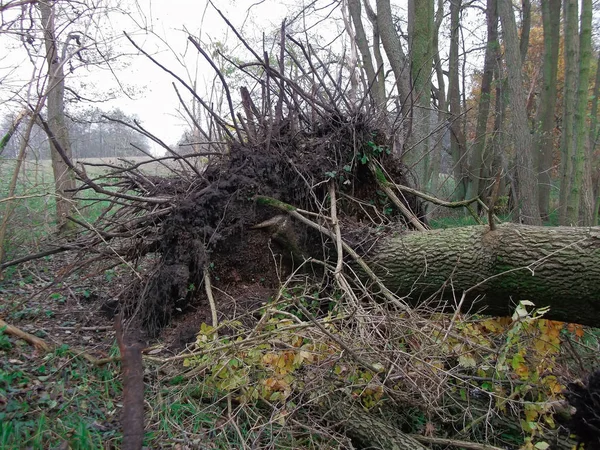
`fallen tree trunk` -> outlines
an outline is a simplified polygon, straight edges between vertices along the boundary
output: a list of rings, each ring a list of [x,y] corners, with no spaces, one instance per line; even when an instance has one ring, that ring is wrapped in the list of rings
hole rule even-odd
[[[449,306],[456,306],[465,294],[461,310],[481,311],[491,315],[511,315],[520,300],[529,300],[539,307],[550,306],[545,318],[600,327],[600,228],[541,227],[504,224],[491,231],[486,225],[419,232],[410,232],[381,240],[365,259],[388,288],[414,305],[421,304],[427,299],[449,300]]]

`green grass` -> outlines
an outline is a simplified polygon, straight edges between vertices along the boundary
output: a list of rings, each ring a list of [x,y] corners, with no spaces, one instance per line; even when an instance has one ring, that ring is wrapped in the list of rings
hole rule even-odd
[[[73,449],[103,449],[108,442],[116,446],[120,439],[117,402],[122,388],[118,376],[118,367],[114,364],[96,367],[79,357],[64,346],[42,357],[25,357],[31,350],[24,344],[0,333],[0,362],[0,402],[4,407],[0,409],[0,449],[20,449],[25,448],[40,449],[55,448],[66,443]]]
[[[15,196],[25,197],[0,204],[0,217],[5,214],[9,205],[13,208],[10,218],[6,237],[2,243],[5,254],[5,260],[9,260],[30,252],[43,245],[43,241],[55,232],[56,222],[56,206],[54,194],[53,173],[48,161],[37,163],[29,160],[20,171],[15,193]],[[93,223],[109,205],[105,195],[96,193],[89,188],[77,194],[78,200],[76,204],[74,217],[84,223]],[[0,158],[0,199],[8,197],[10,181],[16,164],[15,160],[8,160]]]

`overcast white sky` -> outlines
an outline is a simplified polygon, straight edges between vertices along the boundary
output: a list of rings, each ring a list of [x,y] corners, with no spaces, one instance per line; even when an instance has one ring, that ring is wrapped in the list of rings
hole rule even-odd
[[[198,73],[198,91],[203,93],[205,83],[211,83],[214,75],[196,49],[189,46],[186,30],[200,39],[204,43],[223,42],[230,48],[240,45],[224,22],[207,0],[99,0],[103,4],[116,3],[130,11],[129,15],[114,12],[105,17],[99,30],[88,28],[90,35],[119,36],[126,30],[139,45],[185,80],[190,82]],[[179,104],[172,85],[175,80],[143,56],[123,57],[112,65],[112,72],[105,67],[93,69],[81,66],[68,76],[67,83],[89,98],[112,90],[118,95],[116,99],[95,105],[105,110],[118,107],[130,114],[138,114],[147,129],[169,144],[175,144],[186,128],[185,121],[177,112]],[[0,35],[0,116],[13,113],[21,108],[19,98],[26,95],[26,86],[35,66],[16,37],[5,33]],[[288,12],[288,7],[281,1],[215,0],[215,4],[236,27],[252,38],[256,38],[277,28]],[[137,50],[123,38],[116,40],[114,47],[116,52],[133,54]],[[43,61],[38,58],[36,63],[42,74],[45,69]],[[118,92],[120,86],[131,92],[130,96]]]
[[[146,50],[188,82],[195,76],[193,72],[198,71],[198,92],[203,93],[204,87],[211,84],[214,74],[194,47],[190,47],[185,30],[199,37],[204,43],[222,41],[230,48],[240,45],[211,5],[207,5],[207,1],[189,0],[141,0],[140,5],[150,28],[156,36],[131,29],[134,33],[135,38]],[[138,87],[142,92],[135,95],[135,100],[130,100],[124,97],[111,102],[130,112],[138,114],[148,129],[157,134],[166,142],[174,144],[185,130],[186,124],[177,111],[179,104],[172,85],[174,79],[144,57],[135,57],[130,66],[119,73],[125,83]],[[249,16],[246,10],[255,2],[243,1],[221,1],[214,2],[236,27],[243,27],[244,34],[255,37],[264,31],[268,32],[276,27],[287,13],[287,7],[280,2],[268,1],[257,4],[251,8]],[[254,24],[259,21],[264,28],[257,29]]]

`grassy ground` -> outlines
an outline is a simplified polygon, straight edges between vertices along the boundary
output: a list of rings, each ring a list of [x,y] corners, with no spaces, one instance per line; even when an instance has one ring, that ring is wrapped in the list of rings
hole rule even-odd
[[[71,262],[64,256],[56,255],[6,271],[0,285],[0,316],[9,323],[52,343],[53,351],[42,354],[23,341],[0,332],[0,449],[47,449],[51,448],[92,449],[121,448],[120,420],[122,388],[119,362],[115,360],[98,367],[85,358],[81,352],[99,358],[110,358],[118,355],[112,324],[102,313],[102,306],[107,299],[115,298],[124,287],[126,266],[107,269],[88,268],[87,273],[66,279],[59,278],[62,268]],[[220,367],[211,377],[209,368],[195,367],[196,376],[189,375],[181,360],[162,365],[146,359],[144,363],[146,391],[146,424],[145,446],[149,448],[205,449],[253,448],[325,449],[344,448],[344,440],[316,429],[297,427],[295,421],[286,422],[283,415],[294,408],[293,400],[286,404],[281,415],[273,414],[274,408],[266,401],[259,401],[250,408],[237,404],[228,393],[208,384],[223,381]],[[10,224],[10,237],[6,242],[10,256],[27,253],[42,247],[44,239],[52,235],[53,219],[52,177],[48,166],[29,166],[22,173],[18,194],[39,196],[19,200]],[[81,219],[92,222],[104,208],[105,202],[96,194],[78,204]],[[263,357],[257,363],[250,359],[250,350],[233,355],[230,373],[236,376],[249,366],[265,373]],[[435,228],[474,225],[474,219],[457,214],[431,220]],[[0,199],[6,195],[10,163],[0,166]],[[358,378],[353,383],[367,383],[356,392],[365,393],[369,382]],[[597,335],[592,338],[585,347],[597,348]],[[481,330],[477,330],[467,338],[480,339]],[[171,350],[162,348],[160,356],[172,356]],[[339,366],[343,377],[350,366]],[[269,352],[286,352],[275,346]],[[523,437],[516,431],[515,442]],[[285,320],[292,314],[286,311]]]

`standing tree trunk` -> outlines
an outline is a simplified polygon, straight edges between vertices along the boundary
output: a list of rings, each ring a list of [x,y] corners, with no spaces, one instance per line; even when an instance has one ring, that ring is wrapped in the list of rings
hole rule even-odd
[[[522,0],[522,12],[521,23],[520,42],[519,46],[521,58],[521,65],[525,62],[527,54],[529,47],[529,42],[531,22],[531,0]]]
[[[372,87],[380,92],[376,95],[387,102],[385,84],[385,73],[383,59],[381,51],[381,41],[378,23],[377,16],[370,4],[370,0],[364,0],[364,4],[367,15],[372,25],[373,31],[373,52],[375,59],[375,67],[377,79],[377,86]]]
[[[377,81],[377,73],[372,61],[371,53],[362,20],[360,0],[348,0],[348,8],[355,31],[355,40],[361,55],[363,69],[367,77],[367,86],[371,88],[370,94],[376,105],[377,110],[384,107],[385,103],[385,93],[381,91],[381,87]]]
[[[450,14],[451,20],[449,60],[449,115],[451,135],[450,136],[450,152],[453,158],[455,184],[454,199],[460,201],[464,199],[466,194],[466,188],[465,167],[467,164],[465,150],[466,145],[465,138],[462,128],[459,80],[459,40],[460,16],[462,0],[450,0]]]
[[[549,216],[551,181],[551,174],[553,163],[555,116],[557,89],[557,75],[559,48],[561,0],[548,0],[541,2],[542,11],[544,42],[543,82],[538,113],[537,151],[539,180],[539,206],[542,219],[547,220]]]
[[[430,178],[430,193],[435,196],[439,196],[440,176],[441,164],[443,149],[443,139],[446,132],[447,112],[446,92],[444,74],[439,48],[439,32],[444,16],[444,0],[438,0],[438,6],[436,11],[432,44],[433,62],[437,80],[437,89],[435,92],[437,100],[437,124],[435,133],[433,137],[434,141],[432,148],[432,153],[429,178]]]
[[[401,116],[401,131],[394,136],[394,140],[398,143],[398,147],[404,156],[406,148],[406,142],[410,137],[413,119],[410,104],[411,93],[409,69],[399,36],[395,28],[392,18],[390,0],[376,0],[376,20],[380,38],[394,75],[398,96],[399,111]]]
[[[519,220],[526,224],[534,225],[541,224],[538,202],[538,191],[537,174],[534,169],[532,141],[529,129],[526,108],[526,100],[523,85],[521,66],[521,59],[517,29],[511,0],[499,0],[499,14],[503,29],[503,34],[511,109],[511,119],[516,156],[517,194],[519,213]]]
[[[564,226],[569,224],[567,213],[569,194],[571,190],[574,150],[573,128],[574,120],[576,91],[577,87],[578,33],[578,0],[566,0],[564,10],[564,39],[565,57],[564,61],[565,69],[565,76],[563,102],[563,113],[561,143],[561,179],[559,203],[559,223]]]
[[[485,54],[480,96],[479,101],[474,144],[469,163],[469,171],[470,173],[466,198],[473,198],[477,196],[483,197],[482,181],[486,175],[491,173],[491,168],[487,166],[491,158],[486,157],[485,153],[487,138],[487,126],[490,109],[491,99],[491,90],[496,56],[499,47],[498,36],[498,27],[497,4],[497,0],[487,0],[486,17],[487,15],[487,44]]]
[[[393,24],[390,2],[390,0],[376,0],[376,12],[377,24],[382,43],[394,75],[401,105],[401,113],[406,118],[410,114],[409,101],[411,92],[410,85],[410,75],[408,71],[407,59],[402,48],[401,42]]]
[[[432,51],[434,24],[434,5],[433,0],[409,0],[408,4],[409,12],[409,22],[408,26],[412,88],[413,130],[410,149],[406,163],[412,167],[417,177],[418,183],[422,189],[428,189],[430,168],[430,150],[429,141],[431,126],[431,74],[433,59]]]
[[[572,181],[567,208],[567,220],[569,224],[582,224],[587,226],[592,224],[594,202],[590,184],[584,182],[585,166],[591,164],[591,156],[589,152],[587,122],[587,115],[591,50],[592,8],[592,0],[582,0],[581,27],[579,45],[579,72],[575,114],[573,127],[575,142],[575,146]],[[580,208],[582,213],[580,218]]]
[[[64,55],[59,55],[57,40],[55,32],[54,1],[41,1],[39,7],[41,12],[48,69],[47,107],[48,115],[47,121],[49,127],[67,156],[72,159],[71,145],[65,119],[64,96]],[[51,152],[52,164],[55,182],[57,223],[59,233],[65,231],[74,223],[66,219],[71,215],[73,208],[73,198],[75,186],[75,178],[73,173],[65,163],[51,142]]]
[[[596,146],[598,139],[597,133],[598,127],[598,107],[599,103],[598,98],[600,95],[600,54],[597,59],[596,74],[591,111],[591,116],[589,137],[590,149],[591,154],[594,155]],[[591,183],[594,189],[595,198],[594,213],[594,218],[593,225],[598,225],[598,213],[600,205],[600,171],[597,167],[597,160],[592,160],[593,164],[589,169],[589,175]]]

